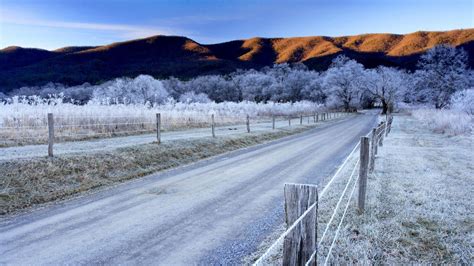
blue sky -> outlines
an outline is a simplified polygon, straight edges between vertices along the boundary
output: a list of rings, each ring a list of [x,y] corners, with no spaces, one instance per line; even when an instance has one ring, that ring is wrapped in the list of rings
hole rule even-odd
[[[51,49],[74,45],[98,45],[161,34],[186,36],[204,44],[254,37],[282,37],[322,35],[329,36],[351,35],[365,33],[406,33],[422,30],[445,30],[474,27],[474,0],[341,0],[285,1],[247,0],[235,1],[230,0],[210,1],[108,0],[0,0],[0,48],[13,45]]]

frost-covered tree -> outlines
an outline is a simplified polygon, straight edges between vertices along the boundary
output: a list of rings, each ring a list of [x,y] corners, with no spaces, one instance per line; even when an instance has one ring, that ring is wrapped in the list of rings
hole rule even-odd
[[[271,100],[270,99],[274,91],[273,85],[276,81],[275,78],[271,76],[264,73],[255,72],[253,73],[249,73],[245,75],[240,76],[239,79],[240,86],[242,89],[242,99],[252,101],[259,102]]]
[[[459,49],[449,46],[441,45],[433,48],[423,55],[421,57],[418,63],[419,71],[415,72],[421,87],[419,93],[423,94],[436,108],[444,108],[449,104],[451,96],[454,93],[458,90],[462,90],[468,88],[469,80],[467,69],[467,54],[463,49]]]
[[[379,66],[378,68],[374,69],[365,70],[363,78],[360,83],[362,88],[369,94],[366,96],[371,96],[374,100],[379,102],[382,106],[382,113],[386,114],[390,107],[392,107],[402,94],[405,89],[404,72],[396,69],[383,66]]]
[[[324,91],[323,84],[323,77],[317,72],[311,72],[308,82],[304,84],[301,90],[301,93],[302,99],[307,100],[314,102],[323,103],[326,101],[327,95]]]
[[[232,83],[224,77],[219,75],[209,75],[207,76],[203,76],[197,77],[186,82],[186,91],[194,91],[197,93],[204,93],[208,95],[210,99],[217,102],[230,101],[237,101],[239,97],[239,93],[235,91]]]
[[[306,94],[302,94],[302,90],[306,87],[310,85],[313,79],[318,79],[318,75],[313,75],[314,72],[301,69],[292,69],[288,74],[288,75],[283,81],[283,87],[287,90],[289,97],[283,100],[291,101],[296,102],[294,101],[299,101],[305,98]]]
[[[171,77],[167,79],[162,81],[163,85],[166,90],[170,95],[172,97],[175,99],[179,99],[180,95],[186,93],[186,87],[182,81],[174,77]]]
[[[81,105],[85,104],[89,101],[90,101],[92,97],[93,91],[96,87],[88,83],[84,83],[84,84],[76,86],[69,87],[67,88],[63,91],[64,95],[64,101],[73,103]]]
[[[93,100],[99,102],[106,104],[116,104],[120,103],[129,104],[148,104],[146,103],[160,104],[165,102],[169,95],[160,80],[157,80],[150,76],[146,75],[138,75],[135,79],[125,78],[118,78],[112,81],[107,82],[95,88],[93,92]]]
[[[144,104],[148,102],[149,103],[163,103],[167,98],[169,94],[165,89],[161,81],[157,80],[152,77],[148,75],[140,75],[133,79],[129,88],[128,93],[128,97],[131,99],[135,98],[136,102]]]
[[[356,61],[341,55],[334,59],[330,68],[326,72],[324,76],[324,86],[327,90],[331,98],[330,100],[331,104],[338,106],[342,105],[347,112],[352,107],[357,105],[357,101],[360,93],[360,81],[363,76],[364,67]]]

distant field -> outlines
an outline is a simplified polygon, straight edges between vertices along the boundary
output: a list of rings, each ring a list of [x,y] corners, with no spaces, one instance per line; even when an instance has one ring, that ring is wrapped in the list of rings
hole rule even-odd
[[[234,103],[230,102],[220,103],[170,103],[156,106],[144,105],[102,105],[98,104],[76,105],[60,102],[47,102],[39,99],[31,104],[30,100],[20,100],[7,104],[0,104],[0,147],[21,145],[47,143],[48,129],[47,113],[53,113],[54,117],[55,138],[56,142],[143,134],[156,132],[156,114],[161,113],[161,130],[166,131],[210,127],[211,123],[211,115],[215,115],[215,126],[245,124],[247,114],[253,122],[271,121],[271,115],[283,117],[305,114],[311,115],[324,110],[322,106],[311,102],[287,103],[275,103],[261,104],[250,102]]]

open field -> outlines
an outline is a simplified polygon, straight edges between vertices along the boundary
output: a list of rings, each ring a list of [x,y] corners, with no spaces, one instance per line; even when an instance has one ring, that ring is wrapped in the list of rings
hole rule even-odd
[[[152,134],[148,133],[137,135],[114,137],[106,137],[90,140],[59,142],[54,145],[54,155],[103,152],[112,151],[118,148],[124,148],[144,144],[148,144],[157,141],[156,128]],[[249,125],[251,132],[265,132],[286,131],[303,126],[328,123],[335,121],[339,118],[353,115],[349,113],[338,113],[336,119],[334,114],[331,114],[331,118],[323,121],[314,122],[314,117],[305,117],[301,121],[301,117],[283,120],[279,117],[275,119],[275,129],[272,129],[272,121],[257,121],[251,120]],[[29,145],[0,148],[0,161],[16,159],[22,159],[43,156],[47,156],[48,144]],[[213,135],[209,124],[206,128],[193,128],[184,130],[166,131],[161,133],[161,141],[187,140],[205,138]],[[219,123],[215,128],[215,135],[219,137],[247,134],[247,129],[244,121],[242,123],[223,126]]]
[[[463,112],[448,110],[424,109],[414,109],[409,111],[414,118],[436,133],[451,135],[457,135],[468,134],[472,133],[474,125],[474,116],[467,113]]]
[[[330,258],[328,262],[338,264],[356,263],[367,264],[404,264],[419,263],[470,264],[474,259],[474,223],[472,195],[474,191],[473,142],[472,134],[455,136],[443,135],[431,132],[431,128],[408,115],[397,115],[394,119],[392,132],[379,150],[374,173],[369,175],[367,192],[366,213],[359,216],[356,211],[356,192],[352,200]],[[332,213],[333,207],[322,202],[320,206],[320,229],[325,227],[327,213]],[[325,241],[319,251],[319,259],[323,259],[327,254],[330,243]],[[336,217],[336,222],[342,217],[340,212]],[[332,227],[328,232],[334,232],[336,227]],[[344,184],[340,182],[339,191]]]
[[[31,96],[22,98],[14,97],[11,103],[0,103],[0,146],[11,146],[46,143],[48,138],[48,125],[47,114],[52,113],[54,117],[55,142],[59,142],[133,135],[148,134],[156,131],[156,114],[161,113],[161,128],[164,132],[171,131],[211,127],[211,115],[215,115],[215,126],[228,126],[245,124],[247,115],[250,117],[252,123],[259,122],[270,122],[273,115],[279,120],[285,119],[289,116],[297,117],[303,114],[310,115],[324,110],[322,106],[311,102],[285,103],[270,103],[266,104],[250,102],[198,103],[168,103],[156,106],[139,104],[126,104],[107,105],[92,103],[84,105],[76,105],[68,103],[63,103],[61,98],[54,100]]]
[[[367,193],[366,212],[361,215],[357,213],[358,164],[359,160],[358,150],[350,157],[338,176],[332,181],[332,176],[327,176],[320,184],[327,184],[331,178],[331,186],[323,185],[326,194],[319,196],[318,209],[318,249],[317,260],[318,264],[395,264],[428,263],[468,264],[473,260],[474,248],[473,236],[474,218],[472,214],[473,204],[470,196],[474,190],[473,181],[473,136],[468,132],[462,135],[452,136],[451,132],[444,131],[445,135],[433,132],[434,128],[431,123],[420,123],[419,116],[414,117],[404,113],[395,116],[392,130],[379,150],[375,164],[375,172],[369,175]],[[245,264],[252,264],[268,250],[268,254],[264,258],[264,264],[282,265],[283,242],[275,242],[287,227],[284,223],[267,236],[256,251],[245,259]],[[268,248],[275,243],[275,249]]]

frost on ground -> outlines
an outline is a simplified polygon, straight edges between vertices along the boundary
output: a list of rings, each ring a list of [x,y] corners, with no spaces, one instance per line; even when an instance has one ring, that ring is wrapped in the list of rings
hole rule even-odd
[[[468,264],[474,260],[474,223],[472,195],[474,191],[473,140],[473,135],[456,136],[454,137],[433,133],[411,116],[399,115],[394,118],[392,131],[379,150],[374,173],[369,176],[367,192],[367,207],[365,215],[356,215],[356,192],[352,199],[338,238],[329,261],[336,264],[347,263],[387,263],[391,264],[408,263],[437,263]],[[318,260],[322,260],[327,254],[328,244],[322,244]],[[322,202],[319,213],[324,213],[325,206]]]
[[[342,211],[337,212],[326,231],[326,227],[332,216],[334,210],[339,201],[339,210],[343,210],[348,199],[357,177],[357,171],[352,175],[351,182],[348,182],[354,168],[358,166],[358,161],[356,156],[351,156],[345,165],[333,180],[323,196],[319,196],[318,203],[318,228],[317,242],[321,242],[320,249],[318,253],[318,263],[324,264],[324,257],[333,239],[337,224],[342,216]],[[254,262],[262,256],[269,249],[272,244],[276,243],[275,248],[267,253],[263,262],[264,265],[282,265],[283,242],[276,242],[280,235],[284,233],[288,225],[284,224],[278,228],[269,236],[263,241],[257,251],[244,259],[244,264],[250,264]],[[325,188],[334,175],[329,175],[317,185],[321,187],[319,189],[319,194]],[[340,201],[341,192],[347,187],[346,192]],[[358,149],[353,154],[358,155]]]
[[[466,112],[462,112],[454,110],[425,109],[424,109],[415,109],[411,111],[413,117],[417,119],[435,132],[440,133],[452,135],[468,134],[473,131],[474,123],[474,116]]]
[[[366,212],[362,215],[358,215],[356,202],[358,191],[357,181],[358,171],[358,152],[357,150],[323,196],[319,198],[318,211],[318,264],[324,264],[334,240],[333,250],[327,260],[332,264],[378,264],[435,263],[468,264],[474,260],[474,221],[472,195],[474,191],[473,138],[471,134],[455,136],[437,134],[413,117],[406,115],[396,115],[393,121],[392,131],[379,149],[374,174],[369,174],[367,191]],[[260,248],[245,261],[250,264],[260,257],[284,230],[279,229],[261,244]],[[281,244],[263,263],[268,264],[281,265]],[[335,241],[335,235],[347,203],[348,209]],[[340,205],[329,226],[327,226],[339,201]],[[325,185],[332,176],[328,176],[321,184],[322,189]],[[348,180],[355,168],[353,179]],[[354,187],[352,198],[349,197]],[[347,193],[341,195],[345,188]]]

